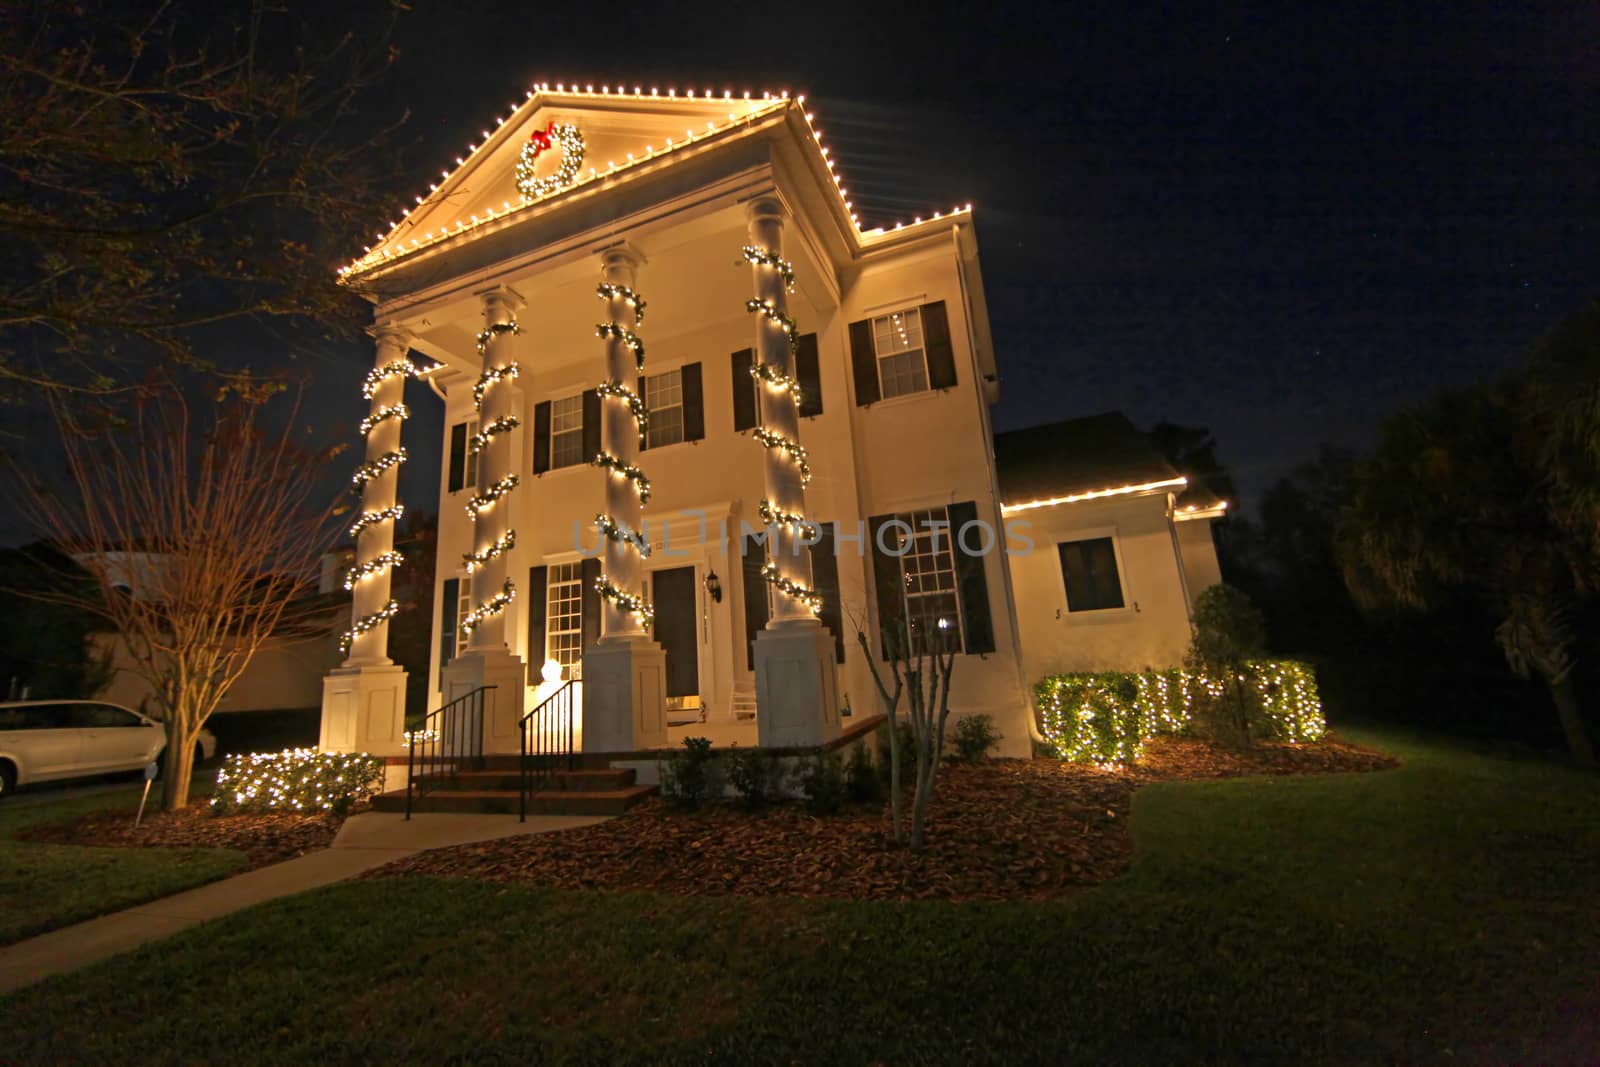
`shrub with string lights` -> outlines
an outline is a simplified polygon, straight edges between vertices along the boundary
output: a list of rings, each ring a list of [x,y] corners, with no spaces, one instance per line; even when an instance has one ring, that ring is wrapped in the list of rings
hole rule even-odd
[[[228,755],[219,771],[211,808],[216,814],[279,812],[346,812],[357,802],[381,791],[386,773],[384,759],[366,754],[325,752],[315,749],[293,749],[280,752]]]

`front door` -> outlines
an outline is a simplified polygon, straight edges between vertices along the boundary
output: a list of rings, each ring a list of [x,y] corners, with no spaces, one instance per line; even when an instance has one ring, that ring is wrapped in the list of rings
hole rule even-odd
[[[655,640],[665,650],[666,668],[666,696],[678,708],[697,707],[699,692],[698,669],[697,586],[695,566],[653,571],[651,577]]]

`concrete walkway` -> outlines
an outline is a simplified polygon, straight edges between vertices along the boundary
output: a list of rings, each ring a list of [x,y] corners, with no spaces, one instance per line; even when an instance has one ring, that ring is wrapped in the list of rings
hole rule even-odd
[[[331,847],[29,939],[0,950],[0,995],[55,975],[87,966],[190,927],[261,903],[335,883],[421,851],[517,835],[565,830],[605,821],[605,817],[573,816],[530,816],[525,824],[510,815],[415,814],[408,824],[401,815],[369,812],[346,819]]]

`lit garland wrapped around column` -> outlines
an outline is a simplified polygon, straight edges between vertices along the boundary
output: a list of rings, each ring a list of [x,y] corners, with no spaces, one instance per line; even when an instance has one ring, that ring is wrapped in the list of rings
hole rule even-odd
[[[473,550],[462,555],[463,564],[471,579],[471,607],[460,625],[472,648],[484,649],[504,644],[504,613],[515,597],[515,585],[506,574],[506,557],[516,544],[516,532],[510,525],[507,499],[520,482],[512,468],[510,435],[520,424],[511,390],[520,373],[520,365],[506,350],[507,343],[521,332],[515,318],[514,296],[505,290],[494,290],[484,296],[485,327],[476,338],[482,366],[472,394],[480,428],[468,441],[470,453],[480,456],[478,490],[465,507],[473,523]]]
[[[403,330],[385,327],[376,331],[377,349],[376,363],[363,382],[362,395],[370,401],[369,413],[360,421],[359,430],[366,439],[366,457],[352,475],[353,489],[362,495],[362,511],[348,531],[356,541],[356,562],[345,572],[344,587],[352,592],[352,626],[341,635],[340,649],[350,659],[378,664],[389,662],[382,642],[362,645],[356,655],[358,639],[380,630],[400,609],[390,595],[390,571],[404,560],[394,548],[394,524],[405,510],[396,502],[398,467],[407,460],[406,449],[399,443],[400,427],[410,414],[403,400],[404,380],[419,373],[407,356],[409,337]]]
[[[818,527],[803,516],[803,492],[811,477],[808,453],[798,440],[799,410],[803,392],[793,370],[798,343],[798,326],[786,309],[786,298],[795,286],[795,271],[781,253],[782,214],[775,202],[759,203],[750,216],[751,243],[742,249],[743,258],[752,268],[757,296],[746,301],[746,311],[758,316],[757,341],[750,372],[758,384],[759,418],[753,434],[769,453],[764,472],[767,494],[759,503],[760,516],[775,532],[769,543],[769,557],[759,573],[785,597],[779,599],[773,618],[795,617],[798,613],[784,606],[789,603],[812,615],[821,611],[822,596],[809,586],[809,563],[803,545],[816,539]]]
[[[603,278],[595,293],[606,304],[610,320],[596,325],[596,335],[606,342],[607,378],[595,387],[603,403],[601,449],[590,462],[607,472],[606,511],[596,515],[596,525],[603,537],[604,566],[594,585],[604,604],[601,631],[603,636],[637,634],[653,621],[653,610],[640,591],[643,559],[649,555],[649,544],[638,531],[642,526],[642,505],[650,499],[650,481],[634,461],[637,450],[645,444],[649,416],[644,399],[626,381],[644,374],[645,348],[635,331],[642,324],[646,303],[633,288],[638,259],[627,249],[615,248],[603,253]]]

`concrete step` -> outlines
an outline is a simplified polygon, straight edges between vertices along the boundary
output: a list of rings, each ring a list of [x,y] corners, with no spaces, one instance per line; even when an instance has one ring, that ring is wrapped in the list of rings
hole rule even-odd
[[[623,788],[585,791],[565,790],[545,790],[534,793],[529,797],[528,812],[539,814],[608,815],[621,814],[656,790],[654,786],[630,785]],[[463,790],[437,790],[413,798],[412,811],[490,814],[516,814],[519,809],[519,793],[515,790]],[[404,812],[406,802],[405,791],[397,790],[372,798],[374,810],[388,812]]]
[[[632,769],[605,769],[558,770],[543,772],[542,776],[535,774],[533,783],[539,790],[584,792],[622,789],[635,784],[636,772]],[[469,791],[473,792],[518,791],[522,788],[520,773],[514,770],[464,770],[447,777],[436,779],[430,791]]]

